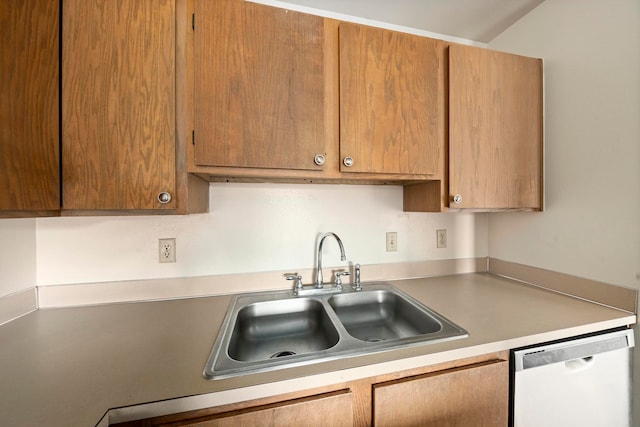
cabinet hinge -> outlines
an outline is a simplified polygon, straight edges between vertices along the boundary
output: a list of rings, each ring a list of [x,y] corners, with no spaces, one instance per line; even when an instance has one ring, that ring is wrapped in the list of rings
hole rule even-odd
[[[192,145],[195,145],[195,130],[192,130]]]
[[[193,13],[192,16],[192,30],[196,31],[195,30],[195,13]]]

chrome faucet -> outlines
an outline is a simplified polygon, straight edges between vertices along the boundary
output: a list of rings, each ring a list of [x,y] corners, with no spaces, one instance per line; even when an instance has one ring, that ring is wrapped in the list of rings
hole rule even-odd
[[[341,256],[341,260],[345,262],[346,257],[343,244],[341,240],[338,235],[332,232],[328,232],[323,235],[320,240],[318,245],[317,252],[317,268],[315,286],[318,290],[323,288],[322,260],[322,256],[324,240],[328,237],[334,237],[338,244],[340,248]]]

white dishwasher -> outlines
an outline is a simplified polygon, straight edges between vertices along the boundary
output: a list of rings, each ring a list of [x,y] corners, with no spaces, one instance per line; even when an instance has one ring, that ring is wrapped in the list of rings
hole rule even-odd
[[[530,348],[513,350],[513,392],[512,411],[514,427],[631,427],[632,372],[634,337],[631,328]]]

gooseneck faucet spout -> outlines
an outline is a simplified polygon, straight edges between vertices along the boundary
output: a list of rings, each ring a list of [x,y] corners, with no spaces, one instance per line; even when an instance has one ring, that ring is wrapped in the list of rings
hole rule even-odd
[[[345,262],[346,257],[343,244],[341,240],[338,235],[332,232],[328,232],[323,235],[320,240],[318,245],[317,252],[317,267],[315,288],[323,288],[322,260],[323,245],[326,238],[331,236],[335,238],[340,248],[341,256],[341,260]]]

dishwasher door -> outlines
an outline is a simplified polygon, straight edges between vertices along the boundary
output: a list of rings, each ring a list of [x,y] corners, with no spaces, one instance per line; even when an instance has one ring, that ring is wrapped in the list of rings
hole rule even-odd
[[[609,333],[531,348],[512,351],[514,367],[513,380],[513,427],[556,427],[561,426],[600,427],[631,427],[631,409],[632,356],[634,341],[633,330],[628,329]]]

